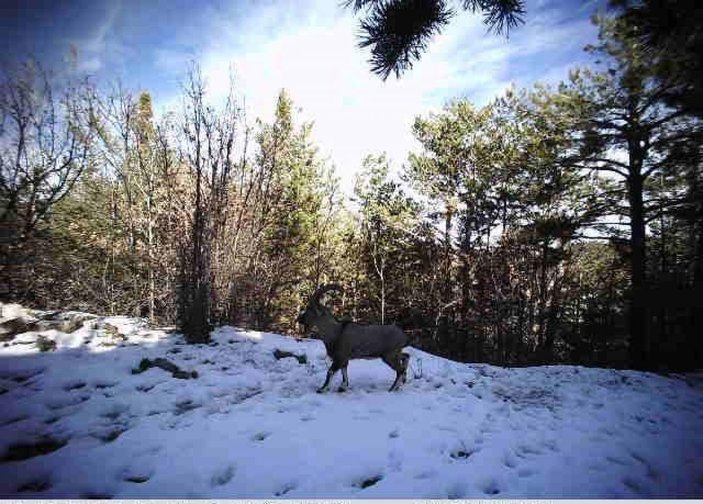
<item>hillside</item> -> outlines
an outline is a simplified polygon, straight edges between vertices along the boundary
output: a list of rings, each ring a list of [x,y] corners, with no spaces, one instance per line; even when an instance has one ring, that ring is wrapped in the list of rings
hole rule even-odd
[[[453,362],[413,349],[408,383],[397,393],[387,393],[394,374],[380,361],[353,361],[349,367],[351,389],[345,393],[315,394],[327,366],[322,343],[224,327],[213,332],[211,345],[188,346],[177,333],[149,328],[143,321],[124,317],[97,317],[86,314],[29,312],[15,305],[2,305],[5,333],[0,335],[0,498],[112,497],[119,498],[344,498],[703,497],[703,392],[691,376],[666,377],[647,373],[563,366],[510,369]],[[182,370],[175,375],[158,367],[139,366],[144,359],[166,358]]]

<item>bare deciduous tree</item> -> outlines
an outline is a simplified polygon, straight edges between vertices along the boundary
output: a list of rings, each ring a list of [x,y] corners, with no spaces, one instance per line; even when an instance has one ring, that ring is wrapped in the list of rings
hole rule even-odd
[[[185,90],[185,105],[180,160],[187,165],[194,178],[193,210],[189,225],[189,233],[184,237],[180,251],[181,277],[179,292],[179,316],[181,328],[190,342],[204,342],[208,340],[211,326],[211,311],[214,275],[213,264],[220,256],[217,241],[222,234],[226,224],[230,184],[234,166],[237,162],[237,142],[241,120],[241,112],[235,100],[234,87],[230,84],[230,91],[223,109],[219,112],[205,102],[205,84],[198,68],[191,70]]]
[[[65,197],[89,163],[92,135],[93,99],[86,82],[66,82],[59,88],[38,63],[30,61],[18,67],[3,70],[0,82],[0,244],[3,254],[10,254],[13,248],[21,246],[32,234],[40,222],[45,219],[54,205]]]

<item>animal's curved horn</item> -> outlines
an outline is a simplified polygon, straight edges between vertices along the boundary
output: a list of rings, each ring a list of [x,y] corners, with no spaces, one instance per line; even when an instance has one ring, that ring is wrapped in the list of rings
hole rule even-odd
[[[344,292],[344,289],[338,284],[331,283],[333,284],[325,284],[319,287],[313,294],[310,299],[310,303],[319,304],[319,300],[321,296],[327,292],[334,290],[341,291],[339,292]]]

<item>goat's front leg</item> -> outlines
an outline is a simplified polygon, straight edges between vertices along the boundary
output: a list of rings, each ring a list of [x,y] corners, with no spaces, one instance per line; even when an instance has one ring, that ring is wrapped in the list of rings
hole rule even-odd
[[[317,393],[322,393],[326,391],[332,378],[339,368],[337,364],[333,362],[329,369],[328,368],[326,379],[323,385],[318,389],[317,388]]]

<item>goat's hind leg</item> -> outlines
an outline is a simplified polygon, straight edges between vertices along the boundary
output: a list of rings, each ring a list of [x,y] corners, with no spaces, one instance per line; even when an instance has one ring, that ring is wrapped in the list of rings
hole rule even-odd
[[[339,368],[337,364],[333,362],[327,372],[326,379],[324,383],[321,387],[317,389],[317,393],[322,393],[326,391],[329,386],[330,382],[332,378]]]
[[[402,369],[402,382],[404,385],[407,381],[407,372],[410,359],[410,355],[408,353],[402,352],[401,354],[400,361]]]
[[[348,388],[349,384],[348,380],[348,376],[347,369],[348,363],[347,363],[341,367],[342,375],[343,379],[341,384],[339,388],[338,387],[338,392],[345,392]]]

